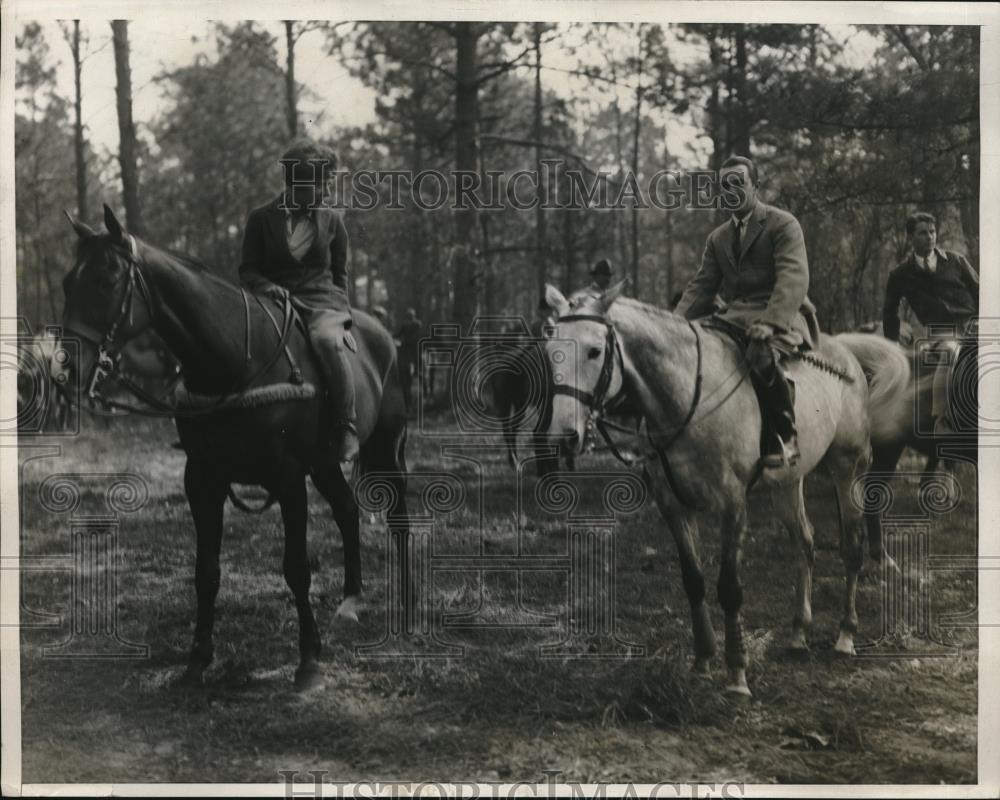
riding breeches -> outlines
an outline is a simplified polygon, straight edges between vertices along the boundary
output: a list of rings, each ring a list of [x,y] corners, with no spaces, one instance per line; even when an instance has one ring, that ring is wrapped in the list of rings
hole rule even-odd
[[[320,360],[327,391],[327,396],[335,425],[354,424],[356,420],[355,391],[352,373],[344,341],[345,333],[344,314],[338,310],[318,309],[308,312],[307,324],[311,343]]]

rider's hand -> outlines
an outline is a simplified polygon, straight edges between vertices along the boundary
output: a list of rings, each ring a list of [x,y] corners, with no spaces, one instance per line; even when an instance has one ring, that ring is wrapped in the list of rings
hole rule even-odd
[[[758,322],[751,325],[747,332],[750,339],[761,341],[769,339],[774,335],[775,331],[774,327],[766,323],[762,323]]]
[[[284,302],[289,293],[287,289],[277,284],[273,284],[264,289],[264,295],[280,303]]]

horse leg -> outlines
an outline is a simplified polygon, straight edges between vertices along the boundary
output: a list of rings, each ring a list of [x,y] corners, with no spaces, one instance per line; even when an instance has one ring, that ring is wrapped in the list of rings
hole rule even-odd
[[[693,633],[695,658],[691,670],[695,675],[706,676],[710,673],[710,662],[716,651],[716,642],[708,606],[705,601],[705,584],[703,567],[696,548],[697,524],[694,516],[688,509],[680,508],[675,503],[665,515],[677,548],[683,585],[689,601]]]
[[[654,499],[672,534],[678,552],[683,586],[687,595],[691,613],[695,658],[692,667],[692,673],[704,677],[710,674],[710,662],[716,651],[716,642],[708,607],[705,601],[705,583],[703,567],[697,551],[697,518],[691,510],[678,504],[661,486],[655,486],[653,492]],[[647,475],[647,485],[651,482]]]
[[[814,543],[814,530],[805,510],[803,490],[803,481],[799,480],[794,486],[776,488],[772,494],[772,504],[775,512],[786,528],[794,545],[798,546],[800,559],[798,578],[796,582],[796,605],[792,623],[792,632],[789,646],[791,650],[803,652],[808,650],[807,636],[812,620],[811,600],[815,552]]]
[[[885,554],[881,518],[882,513],[891,501],[892,489],[890,483],[904,448],[904,443],[893,443],[886,445],[873,445],[872,450],[873,457],[871,467],[865,477],[864,496],[864,518],[867,531],[869,555],[877,563],[882,563]]]
[[[334,519],[341,534],[344,553],[344,598],[337,610],[336,615],[358,623],[358,610],[363,587],[360,548],[360,515],[353,491],[337,464],[332,463],[314,471],[311,476],[314,485],[331,507]]]
[[[855,655],[853,641],[858,629],[858,617],[855,603],[858,578],[862,566],[863,556],[862,531],[862,513],[852,501],[851,490],[857,478],[867,468],[867,455],[859,456],[855,453],[845,453],[836,457],[830,464],[836,495],[840,536],[840,551],[845,569],[845,583],[844,610],[835,651],[845,655]]]
[[[200,685],[205,671],[214,658],[212,637],[214,624],[214,609],[221,579],[220,556],[223,529],[224,505],[228,485],[208,463],[188,459],[185,469],[184,484],[196,532],[196,551],[195,584],[197,603],[196,627],[188,666],[180,681],[184,685]]]
[[[745,502],[736,501],[733,508],[724,514],[721,527],[722,547],[717,591],[719,600],[725,615],[725,658],[729,676],[726,691],[738,695],[749,697],[751,694],[746,681],[746,671],[748,664],[747,648],[744,639],[741,612],[743,601],[743,591],[739,573],[742,554],[743,540],[747,524],[747,511]]]
[[[321,679],[317,660],[321,649],[321,641],[310,603],[309,594],[311,583],[311,574],[307,551],[307,498],[304,476],[297,476],[287,482],[279,498],[285,537],[283,569],[285,579],[294,596],[300,626],[299,638],[300,663],[295,674],[295,688],[301,690],[312,688],[319,684]]]

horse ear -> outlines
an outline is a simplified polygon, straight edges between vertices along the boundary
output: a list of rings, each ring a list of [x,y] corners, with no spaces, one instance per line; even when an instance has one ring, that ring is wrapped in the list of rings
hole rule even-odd
[[[568,301],[557,288],[546,282],[543,298],[543,304],[558,316],[562,316],[569,308]]]
[[[608,288],[600,297],[597,302],[602,313],[606,313],[610,307],[623,293],[629,280],[625,279]]]
[[[74,229],[80,239],[85,239],[96,236],[97,234],[94,230],[73,216],[69,211],[64,209],[64,214],[71,225]]]
[[[112,209],[105,203],[103,207],[104,209],[104,223],[113,241],[119,244],[124,243],[125,239],[125,230],[115,215]]]

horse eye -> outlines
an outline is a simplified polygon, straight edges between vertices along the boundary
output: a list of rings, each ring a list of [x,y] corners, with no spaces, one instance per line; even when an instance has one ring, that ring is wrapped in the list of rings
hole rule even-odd
[[[591,347],[588,352],[588,359],[596,359],[600,356],[602,352],[602,348],[598,347]]]

